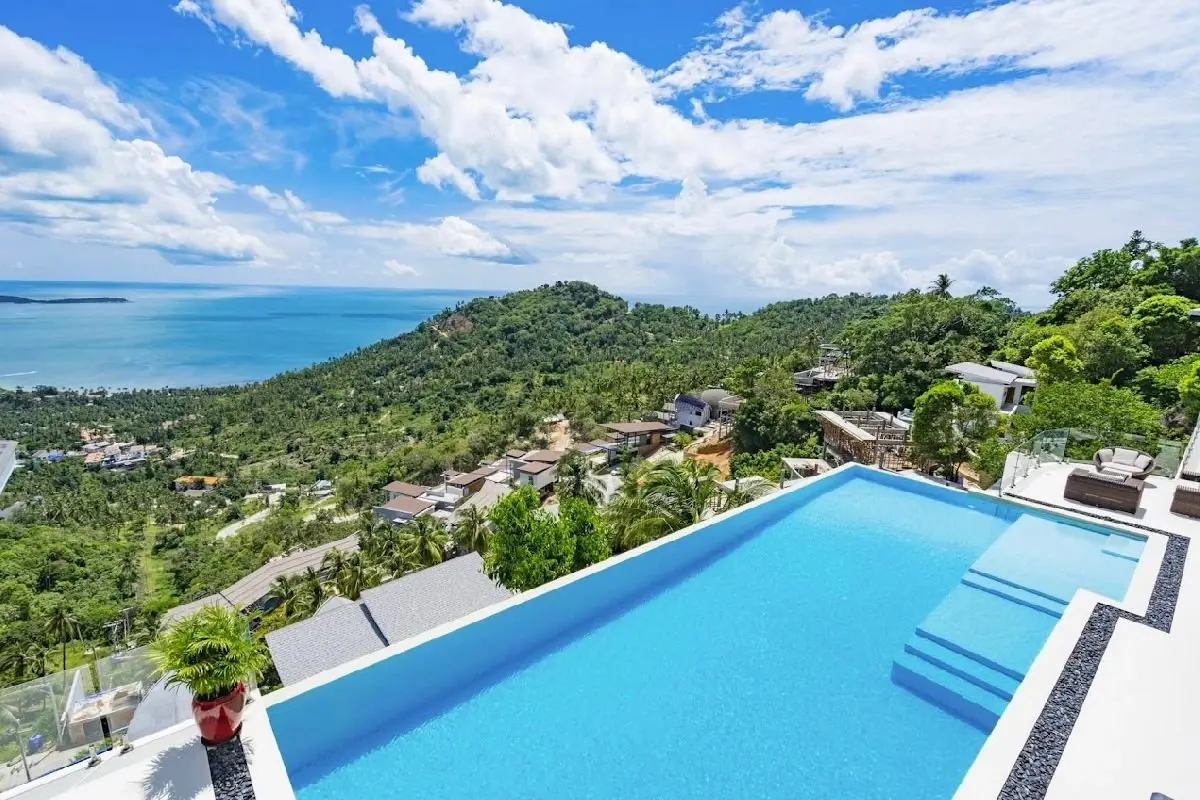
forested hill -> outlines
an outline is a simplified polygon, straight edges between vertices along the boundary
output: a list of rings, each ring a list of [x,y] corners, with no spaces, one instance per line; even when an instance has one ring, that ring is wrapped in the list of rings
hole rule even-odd
[[[820,343],[836,336],[848,322],[881,312],[891,300],[883,296],[848,295],[774,303],[752,314],[706,315],[693,308],[633,304],[581,282],[567,282],[462,303],[429,319],[414,330],[332,360],[248,386],[208,390],[143,391],[87,397],[68,392],[0,393],[0,436],[13,436],[26,448],[63,447],[76,440],[80,424],[113,423],[130,438],[239,455],[242,466],[263,464],[276,472],[296,468],[307,475],[340,473],[354,460],[378,473],[430,478],[449,466],[467,467],[531,433],[546,414],[567,413],[579,428],[656,409],[676,392],[695,390],[725,378],[734,366],[756,356],[783,358],[795,369],[810,366]]]
[[[694,309],[628,303],[587,283],[569,282],[467,302],[439,314],[408,333],[323,364],[215,396],[197,422],[225,448],[252,460],[287,451],[306,464],[394,451],[398,445],[414,447],[407,472],[425,473],[448,466],[469,466],[518,437],[527,437],[545,414],[564,412],[583,426],[653,410],[676,392],[694,390],[724,377],[732,366],[752,356],[778,356],[796,352],[796,364],[808,365],[821,341],[837,334],[847,322],[882,308],[888,299],[855,295],[776,303],[750,315],[707,316]]]

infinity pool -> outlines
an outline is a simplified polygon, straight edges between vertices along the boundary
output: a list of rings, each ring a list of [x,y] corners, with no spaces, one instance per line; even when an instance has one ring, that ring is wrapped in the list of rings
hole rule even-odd
[[[950,798],[1076,586],[1122,597],[1145,541],[1117,535],[871,470],[852,468],[724,519],[692,534],[269,707],[269,716],[298,799],[518,797],[571,798]],[[1038,564],[1031,578],[1023,565]]]

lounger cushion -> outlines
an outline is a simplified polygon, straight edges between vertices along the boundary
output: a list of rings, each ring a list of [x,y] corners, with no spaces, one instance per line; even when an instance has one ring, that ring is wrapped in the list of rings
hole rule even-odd
[[[1143,456],[1139,451],[1121,447],[1113,448],[1113,455],[1111,461],[1113,465],[1137,467],[1140,457]],[[1142,468],[1147,464],[1141,464]]]

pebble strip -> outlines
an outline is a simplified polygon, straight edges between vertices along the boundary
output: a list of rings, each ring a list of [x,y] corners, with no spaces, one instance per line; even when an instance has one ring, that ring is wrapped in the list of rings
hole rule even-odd
[[[255,800],[255,795],[242,743],[240,737],[235,738],[218,745],[206,747],[215,800]]]
[[[1029,736],[998,796],[998,800],[1044,800],[1082,706],[1119,619],[1123,618],[1169,633],[1177,601],[1187,555],[1189,539],[1168,533],[1168,542],[1145,616],[1098,603],[1088,620]]]

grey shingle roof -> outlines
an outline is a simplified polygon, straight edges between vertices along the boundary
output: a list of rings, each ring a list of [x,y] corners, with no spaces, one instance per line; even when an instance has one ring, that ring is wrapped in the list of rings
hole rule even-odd
[[[231,603],[219,593],[204,597],[199,599],[173,608],[164,613],[161,619],[161,626],[167,627],[199,611],[206,606],[213,605],[225,607],[231,607]]]
[[[267,634],[265,638],[277,671],[283,684],[290,685],[323,671],[340,665],[383,648],[386,644],[360,604],[347,601],[347,605],[324,608],[312,617]]]
[[[400,578],[362,592],[361,601],[389,643],[393,644],[511,597],[513,592],[496,584],[483,573],[483,559],[477,554],[471,553]]]

